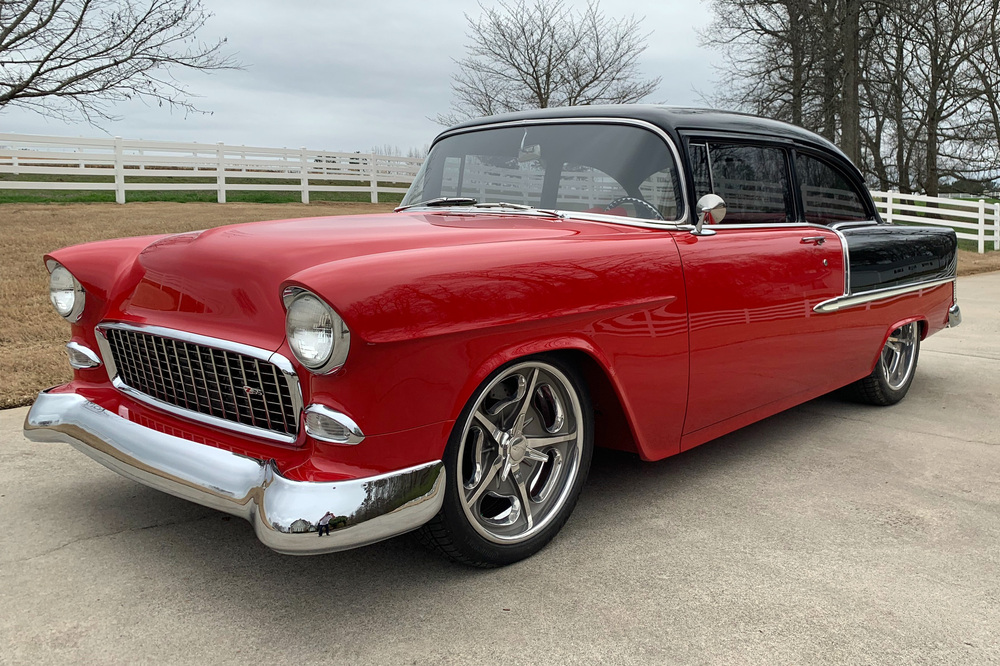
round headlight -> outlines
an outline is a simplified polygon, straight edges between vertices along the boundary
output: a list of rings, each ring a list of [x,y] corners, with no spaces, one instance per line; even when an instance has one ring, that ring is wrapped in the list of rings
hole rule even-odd
[[[329,372],[342,366],[347,356],[350,340],[350,333],[342,319],[325,303],[312,293],[302,290],[288,305],[286,317],[286,332],[290,348],[297,359],[310,370],[321,373]]]
[[[82,313],[84,306],[85,293],[82,286],[65,267],[56,263],[50,274],[50,300],[57,312],[71,322],[77,321]]]

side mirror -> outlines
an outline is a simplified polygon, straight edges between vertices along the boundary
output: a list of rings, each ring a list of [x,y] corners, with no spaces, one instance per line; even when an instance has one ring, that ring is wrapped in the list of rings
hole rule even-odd
[[[711,229],[707,229],[703,228],[705,224],[711,225],[720,223],[725,217],[727,208],[725,202],[720,196],[713,194],[707,194],[700,198],[696,205],[697,220],[692,234],[697,235],[713,235],[717,232]]]

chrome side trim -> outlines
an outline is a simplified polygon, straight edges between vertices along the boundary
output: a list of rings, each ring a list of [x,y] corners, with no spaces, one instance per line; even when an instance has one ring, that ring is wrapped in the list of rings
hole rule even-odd
[[[273,364],[280,370],[289,390],[295,421],[300,421],[303,404],[303,399],[298,377],[290,361],[282,355],[272,351],[230,341],[157,326],[119,322],[101,322],[95,329],[95,336],[111,382],[117,389],[131,398],[183,418],[203,423],[215,427],[248,435],[285,443],[294,443],[297,437],[247,425],[169,404],[129,386],[120,378],[105,330],[114,329],[150,334],[241,354]]]
[[[72,341],[66,344],[66,350],[70,365],[75,369],[86,369],[99,367],[101,364],[101,359],[94,351],[87,347],[74,341]]]
[[[436,137],[430,148],[443,139],[454,135],[489,129],[534,125],[563,124],[612,124],[636,126],[650,131],[662,139],[668,147],[674,159],[678,174],[684,208],[683,215],[676,220],[651,223],[635,218],[611,215],[583,214],[573,211],[558,210],[554,211],[570,218],[610,222],[630,226],[661,229],[690,223],[690,204],[688,200],[686,177],[680,154],[669,134],[654,124],[637,119],[606,117],[568,117],[562,118],[528,119],[499,122],[447,130]]]
[[[356,422],[347,415],[323,405],[315,403],[305,407],[305,428],[308,435],[318,440],[344,445],[355,445],[360,443],[364,440],[365,436]],[[335,438],[318,431],[311,427],[309,414],[316,414],[331,420],[344,428],[348,434],[346,438]]]
[[[285,554],[304,555],[334,552],[370,544],[417,528],[435,516],[442,506],[445,486],[445,469],[439,460],[382,475],[336,482],[302,482],[284,478],[272,461],[257,460],[147,428],[106,410],[76,393],[40,393],[25,420],[24,435],[34,442],[66,442],[106,467],[130,479],[168,493],[251,521],[259,539],[268,547]]]
[[[919,291],[936,287],[954,282],[954,277],[939,279],[895,287],[874,290],[851,295],[846,295],[828,300],[820,303],[813,308],[816,313],[829,313],[866,304],[870,302],[891,298]]]
[[[959,326],[962,322],[962,317],[960,309],[957,303],[949,308],[947,328],[953,328]]]
[[[845,297],[851,294],[850,285],[850,276],[851,278],[849,249],[846,236],[837,228],[831,228],[829,229],[834,232],[838,237],[841,244],[843,257],[844,271],[844,293]],[[821,225],[812,225],[815,226],[823,226]]]

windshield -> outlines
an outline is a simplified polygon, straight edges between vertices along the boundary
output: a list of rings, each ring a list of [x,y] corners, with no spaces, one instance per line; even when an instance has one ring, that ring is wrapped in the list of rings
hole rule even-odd
[[[683,203],[676,163],[666,143],[653,132],[634,126],[598,123],[545,124],[477,130],[449,136],[434,145],[401,205],[409,206],[444,197],[456,199],[455,205],[469,205],[467,199],[475,199],[479,205],[498,202],[565,211],[608,214],[656,220],[677,221],[683,214]]]

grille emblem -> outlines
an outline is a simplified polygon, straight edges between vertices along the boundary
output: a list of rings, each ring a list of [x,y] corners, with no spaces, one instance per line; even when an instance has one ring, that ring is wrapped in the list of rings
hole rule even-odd
[[[243,391],[249,396],[263,396],[263,390],[249,386],[243,386]]]

